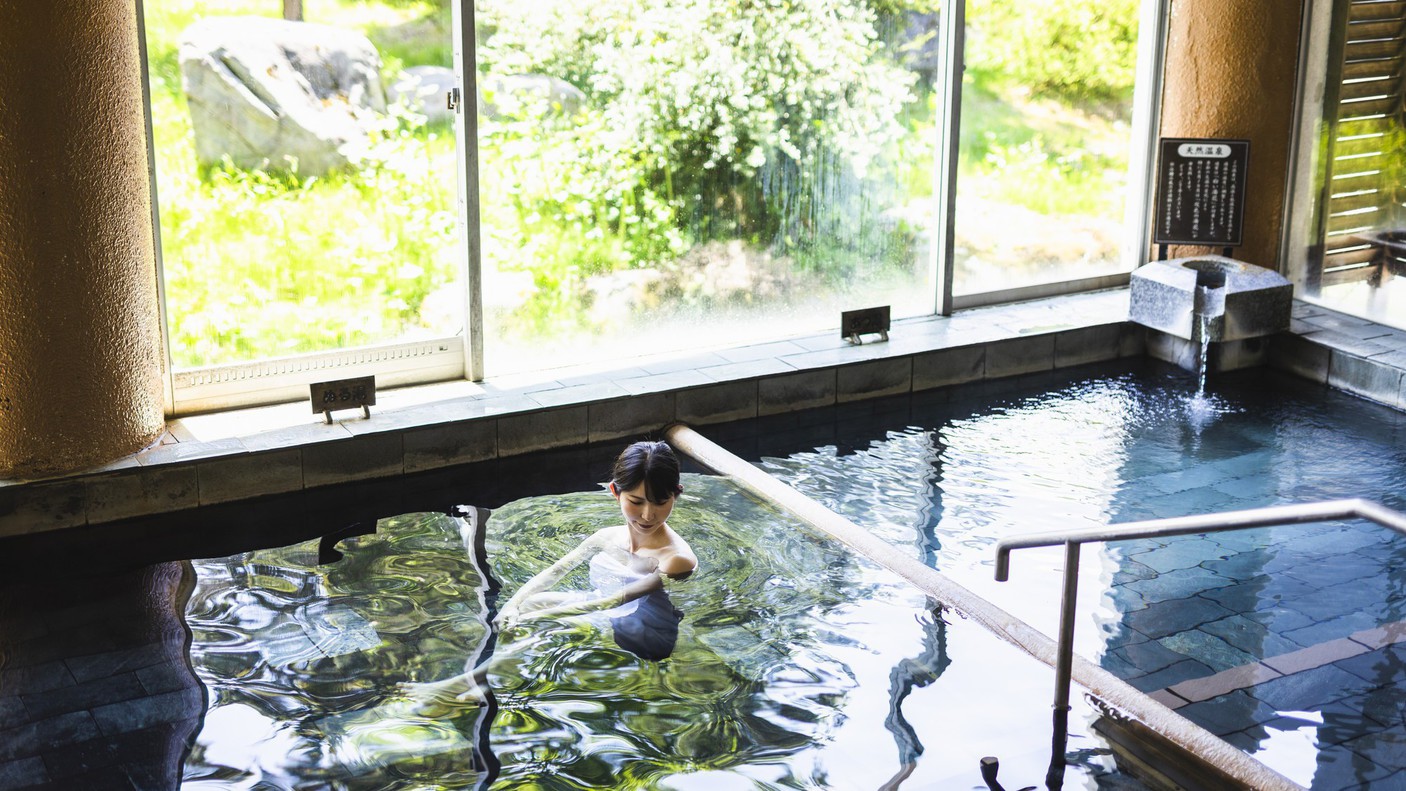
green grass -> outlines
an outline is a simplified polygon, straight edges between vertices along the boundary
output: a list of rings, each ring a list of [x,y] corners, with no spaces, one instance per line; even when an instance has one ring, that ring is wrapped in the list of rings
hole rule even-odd
[[[1053,102],[1034,102],[975,83],[966,84],[963,95],[963,123],[959,169],[959,189],[967,193],[1051,215],[1072,214],[1105,215],[1120,213],[1125,176],[1127,130],[1098,112],[1087,112]]]
[[[438,137],[393,152],[386,162],[360,172],[309,179],[217,168],[205,179],[195,176],[162,180],[163,253],[174,358],[184,366],[362,345],[415,332],[453,334],[455,326],[425,327],[420,312],[427,297],[454,278],[453,186],[433,177],[433,159],[453,161],[453,139]]]
[[[314,178],[217,168],[204,173],[197,163],[176,53],[180,31],[197,19],[196,3],[148,3],[148,45],[152,77],[152,109],[162,233],[163,263],[173,359],[180,368],[362,345],[413,334],[453,334],[459,325],[442,311],[424,311],[427,298],[454,281],[458,267],[455,226],[454,135],[408,122],[388,131],[377,144],[377,157],[361,170]],[[331,21],[383,31],[414,23],[416,10],[350,1],[331,7],[342,14]],[[278,3],[225,1],[199,4],[207,15],[272,14]],[[403,46],[400,61],[426,62],[440,56],[448,45],[436,42],[420,53]]]

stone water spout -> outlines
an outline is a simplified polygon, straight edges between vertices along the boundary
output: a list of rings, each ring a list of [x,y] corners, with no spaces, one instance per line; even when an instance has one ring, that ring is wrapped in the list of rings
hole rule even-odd
[[[1148,354],[1203,376],[1208,368],[1224,371],[1263,363],[1266,349],[1259,339],[1288,329],[1292,304],[1292,284],[1277,272],[1223,256],[1209,255],[1148,263],[1131,274],[1129,319],[1155,331],[1148,334]]]
[[[1148,263],[1131,275],[1130,319],[1137,323],[1198,344],[1204,340],[1215,343],[1241,340],[1275,334],[1288,328],[1292,303],[1292,284],[1277,272],[1223,256],[1210,255]]]

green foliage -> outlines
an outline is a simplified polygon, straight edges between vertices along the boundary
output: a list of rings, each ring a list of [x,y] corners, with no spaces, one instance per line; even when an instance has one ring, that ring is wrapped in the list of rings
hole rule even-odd
[[[1107,216],[1121,212],[1124,182],[1126,130],[1119,125],[1106,123],[1072,108],[1046,109],[1035,118],[1028,115],[1028,107],[1012,103],[978,84],[965,86],[959,183],[965,185],[964,191],[1050,215],[1079,214]]]
[[[435,11],[449,12],[451,5],[450,0],[384,0],[385,4],[394,7],[427,7]],[[467,2],[472,2],[472,0],[467,0]]]
[[[910,12],[928,14],[934,14],[939,13],[945,4],[944,0],[868,0],[867,5],[881,16],[888,15],[895,15]]]
[[[997,143],[989,144],[984,163],[988,172],[1001,174],[1001,178],[987,181],[991,186],[986,196],[1008,205],[1022,206],[1047,215],[1074,214],[1105,216],[1121,207],[1122,193],[1110,187],[1119,181],[1122,174],[1109,159],[1084,149],[1061,151],[1055,149],[1043,138],[1037,135],[1013,147]]]
[[[479,19],[495,31],[479,48],[480,68],[496,74],[541,73],[559,77],[581,88],[589,96],[585,127],[600,132],[576,140],[592,159],[640,169],[648,181],[641,186],[676,207],[683,198],[702,205],[731,205],[740,209],[721,233],[740,231],[758,239],[775,230],[775,219],[756,188],[733,176],[749,179],[771,161],[801,162],[831,150],[861,174],[887,143],[903,133],[895,117],[909,98],[913,77],[881,56],[871,9],[841,0],[753,2],[739,10],[737,0],[705,0],[685,4],[670,0],[626,0],[599,6],[571,0],[542,0],[530,15],[521,15],[507,4],[485,4]]]
[[[569,119],[518,107],[519,112],[484,121],[480,127],[481,212],[486,265],[498,272],[527,272],[531,277],[531,297],[510,317],[514,331],[547,334],[584,328],[583,308],[588,302],[587,277],[625,269],[657,265],[683,254],[686,247],[674,206],[668,202],[667,173],[663,191],[651,189],[652,177],[645,163],[622,151],[600,144],[611,135],[600,115],[585,114]]]
[[[477,16],[485,35],[478,49],[480,69],[490,74],[547,74],[578,86],[587,96],[581,110],[569,117],[488,94],[499,111],[480,125],[487,261],[499,270],[528,270],[533,277],[533,295],[508,319],[516,331],[556,332],[579,327],[592,301],[588,278],[629,269],[669,270],[690,248],[708,241],[738,239],[792,257],[796,270],[827,273],[840,282],[853,264],[839,264],[863,234],[893,236],[857,207],[835,202],[838,195],[863,192],[858,188],[906,133],[901,115],[915,78],[885,56],[870,8],[841,0],[738,2],[731,0],[630,0],[602,5],[563,0],[544,0],[525,16],[508,3],[482,3]]]
[[[402,68],[424,65],[453,67],[452,17],[448,6],[422,0],[394,0],[389,4],[414,16],[394,24],[369,24],[364,27],[364,32],[378,50],[382,58],[384,75],[391,79]]]
[[[427,326],[426,300],[457,277],[452,135],[423,127],[422,118],[389,117],[362,169],[315,178],[218,167],[204,172],[196,166],[189,114],[180,81],[177,46],[181,31],[203,15],[280,15],[280,6],[254,0],[207,0],[145,4],[166,295],[173,360],[178,367],[191,367],[373,343],[405,335],[455,332],[457,326]],[[342,22],[365,17],[367,27],[384,30],[404,24],[404,17],[384,14],[384,5],[349,1],[338,7],[309,6],[310,21],[327,22],[316,11],[339,13]],[[422,62],[426,54],[409,47],[407,61]],[[431,48],[443,46],[431,36]]]
[[[934,13],[938,0],[624,0],[607,4],[541,0],[527,13],[505,0],[479,0],[481,75],[545,74],[569,81],[587,95],[580,110],[570,115],[507,96],[486,96],[498,109],[479,124],[480,211],[485,276],[508,276],[523,294],[489,317],[499,331],[532,336],[600,329],[598,283],[616,273],[678,271],[682,260],[711,241],[741,240],[756,255],[770,255],[803,289],[840,289],[912,266],[921,200],[931,195],[938,110],[933,92],[893,60],[899,55],[876,32],[902,30],[906,13]],[[197,171],[176,58],[178,32],[202,14],[279,14],[279,6],[253,0],[175,0],[146,6],[167,294],[174,360],[183,367],[365,344],[410,334],[450,332],[425,309],[453,280],[458,266],[454,228],[453,135],[407,118],[392,119],[366,168],[316,179],[223,169]],[[1049,17],[1046,9],[975,0],[976,58],[963,112],[963,190],[1044,212],[1099,211],[1116,191],[1118,160],[1080,126],[1101,123],[1067,108],[1030,113],[1030,99],[1005,89],[1021,78],[1066,102],[1102,101],[1131,86],[1132,44],[1110,50],[1103,74],[1089,76],[1058,60],[1070,36],[1122,36],[1101,16],[1054,19],[1044,39],[1016,16]],[[402,66],[448,63],[449,16],[443,0],[339,0],[308,8],[310,20],[360,28],[379,46],[389,75]],[[677,289],[648,296],[691,307],[716,307]],[[1079,88],[1059,87],[1050,74],[1074,74]],[[1128,0],[1114,0],[1091,11],[1132,8]],[[504,292],[501,282],[488,291],[490,302]],[[1124,70],[1128,86],[1113,87]]]
[[[1135,71],[1138,3],[1134,0],[1045,0],[1033,3],[1016,0],[972,0],[967,21],[974,33],[969,41],[966,63],[979,80],[998,85],[1019,85],[1030,89],[1035,97],[1049,97],[1073,103],[1124,102],[1131,98]]]
[[[361,170],[313,178],[221,167],[199,176],[189,142],[158,150],[164,267],[171,322],[172,355],[178,366],[187,367],[361,345],[433,329],[448,335],[455,327],[424,327],[422,312],[426,298],[455,278],[454,185],[437,172],[453,159],[452,140],[418,130],[412,122],[390,128],[376,147],[376,154]]]

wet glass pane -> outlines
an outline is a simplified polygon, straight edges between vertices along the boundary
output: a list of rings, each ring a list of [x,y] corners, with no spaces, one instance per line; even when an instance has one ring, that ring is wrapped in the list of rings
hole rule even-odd
[[[454,132],[443,99],[452,57],[449,11],[432,3],[341,0],[302,3],[304,22],[282,20],[278,0],[150,0],[144,4],[164,274],[172,358],[178,369],[456,334],[463,327],[454,205],[456,193]]]
[[[1335,29],[1326,57],[1330,68],[1321,94],[1308,98],[1322,103],[1316,131],[1325,145],[1315,153],[1311,184],[1304,189],[1314,199],[1314,214],[1301,254],[1308,262],[1297,293],[1340,310],[1398,326],[1406,326],[1406,287],[1401,276],[1406,273],[1406,115],[1402,111],[1403,83],[1399,63],[1402,55],[1394,34],[1406,20],[1406,12],[1398,3],[1379,6],[1338,3],[1332,24]]]
[[[1130,144],[1138,4],[1135,0],[1064,0],[1035,4],[1003,0],[970,0],[967,5],[966,70],[963,78],[956,210],[954,294],[973,294],[1131,271],[1134,264],[1121,256]]]
[[[820,0],[803,4],[668,0],[612,2],[482,0],[477,4],[486,368],[491,373],[780,337],[838,327],[841,310],[891,304],[895,317],[933,311],[931,237],[936,104],[932,83],[938,60],[939,9],[937,1]]]

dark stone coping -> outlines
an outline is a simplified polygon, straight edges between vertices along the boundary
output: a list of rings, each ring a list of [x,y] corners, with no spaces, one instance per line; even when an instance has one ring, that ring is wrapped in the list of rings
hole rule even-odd
[[[563,451],[571,476],[586,480],[620,439],[654,435],[673,422],[709,426],[950,387],[1098,362],[1145,356],[1176,362],[1165,337],[1127,321],[1128,289],[1122,288],[895,322],[889,341],[851,345],[837,334],[811,336],[678,357],[626,361],[604,370],[557,370],[536,378],[427,386],[382,392],[369,421],[357,413],[326,426],[301,403],[171,420],[163,444],[92,470],[49,479],[0,481],[0,542],[47,533],[110,525],[159,515],[217,521],[225,510],[244,523],[263,501],[282,495],[299,495],[293,508],[321,525],[335,524],[372,501],[397,501],[447,485],[466,467],[498,469],[503,481],[543,481],[534,461],[543,451]],[[1401,409],[1406,409],[1406,332],[1296,301],[1291,330],[1266,340],[1256,354],[1227,355],[1233,366],[1261,363]]]

